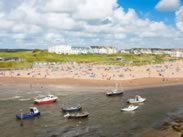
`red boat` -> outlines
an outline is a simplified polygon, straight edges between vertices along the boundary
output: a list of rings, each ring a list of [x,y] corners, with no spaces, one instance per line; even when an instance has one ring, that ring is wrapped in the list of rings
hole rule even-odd
[[[46,95],[48,96],[39,97],[34,100],[34,103],[37,104],[41,105],[42,104],[48,104],[55,103],[57,100],[59,98],[53,95]]]

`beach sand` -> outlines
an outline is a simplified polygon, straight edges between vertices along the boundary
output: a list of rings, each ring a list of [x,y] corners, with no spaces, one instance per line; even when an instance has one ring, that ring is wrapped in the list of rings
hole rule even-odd
[[[144,87],[148,87],[165,86],[170,85],[183,84],[183,78],[171,78],[165,80],[167,81],[162,81],[162,79],[160,78],[145,78],[129,80],[117,80],[119,81],[113,80],[97,80],[79,79],[72,79],[68,78],[58,79],[40,78],[24,78],[18,77],[20,78],[6,77],[0,77],[0,84],[28,84],[32,85],[36,84],[43,85],[65,85],[72,86],[91,87],[114,87],[117,82],[118,84],[118,86],[127,89],[139,88]]]
[[[104,86],[102,87],[111,86],[115,86],[116,82],[121,87],[128,87],[132,88],[148,86],[152,87],[153,86],[160,86],[174,84],[183,84],[183,69],[181,69],[183,66],[183,61],[177,61],[175,62],[167,62],[160,64],[156,64],[140,66],[127,66],[107,65],[103,65],[88,63],[79,63],[71,62],[55,64],[40,64],[33,66],[30,68],[22,69],[4,70],[0,70],[0,83],[15,84],[37,84],[64,85],[87,86]]]

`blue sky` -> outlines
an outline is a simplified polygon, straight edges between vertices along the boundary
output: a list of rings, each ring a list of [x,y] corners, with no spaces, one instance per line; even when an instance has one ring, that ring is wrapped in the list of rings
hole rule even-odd
[[[50,46],[62,44],[76,46],[105,45],[111,45],[120,48],[148,47],[161,48],[183,48],[182,44],[183,42],[183,0],[12,0],[10,4],[8,0],[0,0],[0,48],[40,48],[45,49]]]
[[[151,20],[158,21],[163,21],[167,24],[170,25],[175,26],[175,11],[157,11],[155,8],[155,7],[159,1],[160,0],[118,0],[118,3],[126,10],[128,10],[130,8],[135,9],[137,13],[138,13],[140,17],[145,18],[147,17],[151,19]],[[182,3],[183,3],[183,0],[179,1]]]

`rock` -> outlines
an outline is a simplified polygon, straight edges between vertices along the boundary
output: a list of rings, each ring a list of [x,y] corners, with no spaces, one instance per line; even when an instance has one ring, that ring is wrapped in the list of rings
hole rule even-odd
[[[181,123],[175,123],[172,125],[172,129],[176,131],[177,132],[183,132],[183,124]]]

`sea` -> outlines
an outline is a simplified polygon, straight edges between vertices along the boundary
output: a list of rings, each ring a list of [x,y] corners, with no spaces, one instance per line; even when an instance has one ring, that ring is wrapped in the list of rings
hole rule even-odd
[[[183,85],[165,86],[142,88],[134,89],[136,88],[125,90],[124,96],[108,97],[104,94],[114,88],[112,87],[90,87],[47,85],[32,85],[0,84],[0,137],[141,137],[142,134],[149,129],[157,128],[160,122],[171,113],[183,110]],[[64,113],[61,112],[61,106],[74,106],[80,104],[83,112],[89,112],[89,117],[84,119],[70,119],[64,118]],[[134,98],[136,94],[148,99],[145,103],[139,105],[139,109],[133,112],[122,112],[120,109],[128,106],[127,101],[130,98]],[[46,105],[34,105],[33,100],[36,96],[43,95],[47,95],[49,94],[53,94],[59,97],[57,103]],[[16,114],[19,114],[21,110],[26,113],[31,106],[36,106],[42,114],[38,117],[21,121],[16,119]],[[23,126],[21,126],[21,122],[23,122]]]

